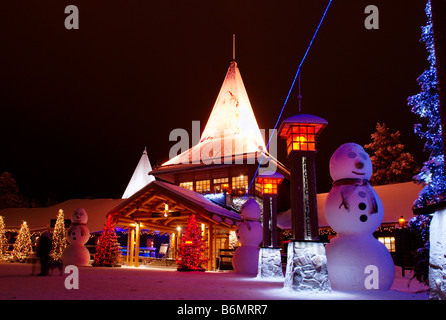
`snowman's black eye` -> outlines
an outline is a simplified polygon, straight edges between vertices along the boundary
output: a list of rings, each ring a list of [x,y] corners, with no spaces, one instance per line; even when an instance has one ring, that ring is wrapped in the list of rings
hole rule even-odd
[[[367,206],[365,203],[361,202],[358,206],[360,210],[364,210],[368,207]]]
[[[361,215],[360,218],[361,223],[362,222],[366,222],[368,218],[366,215]]]
[[[349,158],[356,158],[357,154],[354,152],[349,152],[348,155]]]

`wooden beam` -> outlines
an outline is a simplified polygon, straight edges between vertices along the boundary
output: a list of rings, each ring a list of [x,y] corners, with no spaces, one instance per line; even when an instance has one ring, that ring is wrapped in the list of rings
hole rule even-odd
[[[160,231],[172,233],[173,232],[177,232],[176,228],[172,227],[166,226],[161,225],[148,222],[142,222],[141,225],[142,228],[146,228]]]

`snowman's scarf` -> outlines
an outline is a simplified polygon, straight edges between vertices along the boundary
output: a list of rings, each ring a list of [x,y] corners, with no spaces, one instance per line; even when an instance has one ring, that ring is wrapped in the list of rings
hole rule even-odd
[[[247,218],[242,217],[242,219],[240,223],[242,223],[246,225],[249,231],[251,231],[251,229],[250,222],[260,221],[256,219],[249,218],[245,219]]]
[[[369,181],[365,179],[358,179],[350,178],[348,179],[343,179],[337,180],[333,182],[333,187],[337,187],[340,186],[344,187],[341,193],[342,198],[342,202],[339,207],[340,209],[343,205],[347,211],[350,211],[350,206],[348,200],[351,194],[357,191],[357,187],[367,187],[361,189],[366,195],[366,197],[371,205],[371,208],[369,208],[369,213],[373,214],[378,212],[378,208],[375,196],[373,192],[372,193],[372,188]]]

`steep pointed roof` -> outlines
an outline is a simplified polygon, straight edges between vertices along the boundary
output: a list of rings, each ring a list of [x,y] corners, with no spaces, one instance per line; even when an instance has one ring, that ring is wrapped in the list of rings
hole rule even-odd
[[[164,163],[162,166],[179,164],[194,163],[203,163],[208,164],[214,161],[222,161],[223,158],[232,158],[239,155],[261,151],[266,151],[265,143],[254,114],[239,70],[235,61],[232,61],[229,67],[225,78],[205,128],[201,136],[199,143],[188,150]]]
[[[132,176],[122,197],[123,200],[129,198],[138,191],[149,183],[155,180],[154,176],[149,174],[152,170],[152,168],[148,156],[146,148],[145,148],[138,164]]]

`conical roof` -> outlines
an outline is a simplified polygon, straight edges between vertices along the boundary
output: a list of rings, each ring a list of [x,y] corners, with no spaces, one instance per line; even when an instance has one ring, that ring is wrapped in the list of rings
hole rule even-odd
[[[146,148],[145,148],[138,164],[132,176],[122,197],[122,199],[126,199],[131,197],[131,196],[151,182],[155,180],[154,176],[149,174],[152,170],[152,168],[148,156]]]
[[[168,165],[192,163],[203,163],[208,164],[214,161],[219,161],[223,162],[222,159],[236,156],[241,154],[254,153],[260,151],[266,151],[265,143],[258,125],[247,94],[240,72],[235,61],[232,61],[229,67],[225,78],[205,128],[201,136],[199,143],[190,149],[164,163],[163,166]]]

